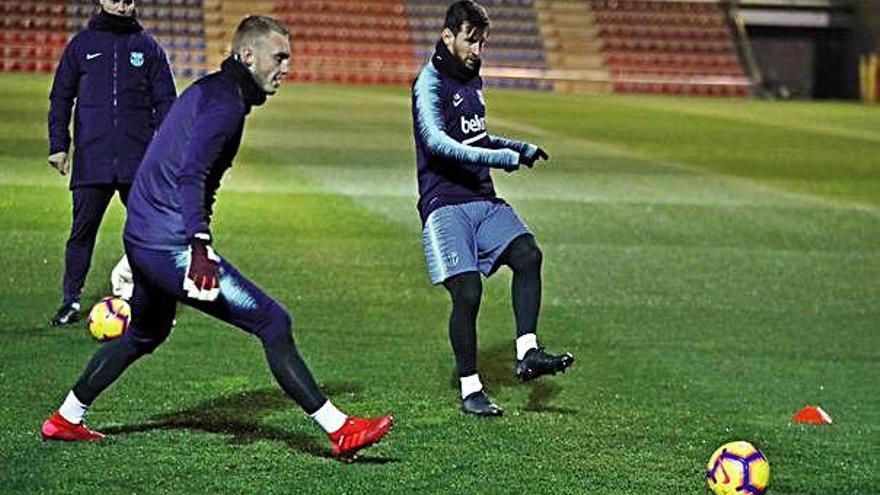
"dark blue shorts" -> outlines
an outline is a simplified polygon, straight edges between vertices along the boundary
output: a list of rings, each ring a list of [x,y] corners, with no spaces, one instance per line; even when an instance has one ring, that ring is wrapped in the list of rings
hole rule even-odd
[[[290,331],[291,321],[287,311],[278,303],[238,271],[221,256],[220,269],[220,293],[215,301],[201,301],[189,298],[182,287],[189,260],[189,250],[169,251],[145,249],[126,243],[126,252],[133,272],[134,288],[130,303],[132,311],[132,322],[128,332],[123,336],[140,344],[161,343],[170,332],[175,317],[177,303],[181,302],[257,336],[266,344],[275,344],[293,340]]]

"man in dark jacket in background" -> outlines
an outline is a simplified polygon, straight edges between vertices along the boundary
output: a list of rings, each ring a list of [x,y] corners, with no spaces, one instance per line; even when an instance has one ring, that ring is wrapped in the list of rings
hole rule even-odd
[[[48,118],[50,149],[49,164],[65,176],[72,169],[68,154],[71,142],[68,129],[73,105],[76,100],[73,132],[75,149],[70,184],[73,201],[73,221],[66,247],[62,305],[50,322],[54,326],[69,324],[79,320],[80,297],[89,268],[97,234],[103,215],[115,191],[125,205],[137,168],[153,135],[176,97],[173,78],[165,53],[154,38],[145,32],[135,18],[134,0],[99,0],[100,10],[90,20],[87,28],[76,35],[66,47],[56,72],[50,96],[51,103]]]

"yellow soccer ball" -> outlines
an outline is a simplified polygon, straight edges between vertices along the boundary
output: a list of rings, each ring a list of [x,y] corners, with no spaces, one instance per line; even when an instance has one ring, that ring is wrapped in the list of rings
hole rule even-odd
[[[768,486],[770,470],[768,462],[762,453],[750,443],[745,441],[734,441],[726,444],[717,449],[711,456],[707,465],[706,476],[709,489],[717,495],[763,495]]]
[[[110,340],[120,337],[128,328],[131,317],[131,312],[130,307],[126,301],[122,299],[114,297],[105,297],[95,304],[90,311],[88,318],[88,328],[92,336],[101,343]]]

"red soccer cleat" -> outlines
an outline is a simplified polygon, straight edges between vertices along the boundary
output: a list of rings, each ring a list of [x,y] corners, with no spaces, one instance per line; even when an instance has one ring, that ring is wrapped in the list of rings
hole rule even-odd
[[[94,441],[103,439],[105,435],[101,433],[91,430],[82,424],[71,423],[61,416],[59,412],[55,412],[52,416],[43,423],[41,431],[43,440],[78,441]]]
[[[377,443],[390,431],[393,425],[393,418],[390,414],[374,418],[361,418],[349,416],[343,426],[338,430],[327,435],[333,444],[332,449],[334,457],[352,457],[360,450]]]

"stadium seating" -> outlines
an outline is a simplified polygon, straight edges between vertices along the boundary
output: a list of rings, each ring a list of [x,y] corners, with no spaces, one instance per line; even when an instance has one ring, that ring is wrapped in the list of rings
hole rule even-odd
[[[0,63],[0,72],[52,72],[67,41],[67,1],[26,2],[4,1],[0,5],[0,46],[2,46],[2,63]]]
[[[487,86],[533,89],[551,89],[551,84],[547,80],[534,76],[533,72],[547,70],[547,64],[537,14],[534,8],[534,0],[485,0],[481,2],[491,11],[492,25],[489,42],[483,56],[483,76]],[[416,60],[421,64],[429,58],[442,30],[446,10],[449,4],[447,0],[407,0],[407,10]]]
[[[32,2],[1,0],[0,5],[0,43],[3,47],[3,57],[0,72],[53,72],[69,39],[84,27],[95,8],[92,0],[55,0]],[[186,77],[195,77],[205,73],[207,68],[205,53],[204,28],[204,14],[201,0],[138,0],[138,17],[144,27],[154,35],[165,49],[176,75]]]
[[[294,63],[289,78],[294,81],[356,84],[406,84],[411,81],[416,63],[411,48],[411,38],[404,0],[297,0],[275,2],[271,14],[280,19],[290,28]]]
[[[611,75],[615,92],[741,96],[748,94],[749,84],[735,51],[733,39],[722,8],[718,3],[701,1],[591,0],[590,5],[594,12],[605,63]]]
[[[720,2],[705,0],[482,0],[489,10],[492,21],[490,40],[484,53],[483,78],[489,86],[570,91],[721,95],[748,95],[749,84],[736,53],[731,31]],[[196,77],[216,68],[229,51],[231,33],[246,14],[264,14],[278,17],[290,28],[294,61],[289,80],[307,82],[408,85],[433,51],[450,0],[138,0],[139,21],[163,44],[177,77]],[[0,0],[0,42],[3,56],[0,71],[52,72],[68,39],[83,27],[94,10],[93,0],[62,0],[28,1]]]
[[[535,6],[540,23],[541,34],[548,70],[544,77],[551,80],[554,90],[571,92],[606,93],[611,91],[610,76],[604,65],[604,60],[601,53],[601,44],[592,14],[586,1],[579,0],[537,0]]]

